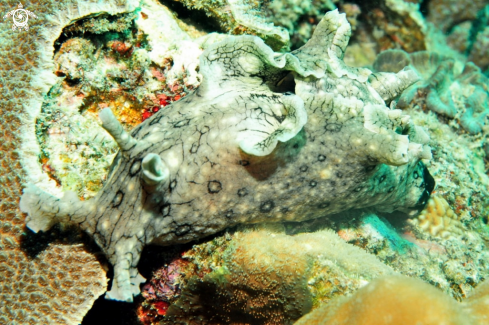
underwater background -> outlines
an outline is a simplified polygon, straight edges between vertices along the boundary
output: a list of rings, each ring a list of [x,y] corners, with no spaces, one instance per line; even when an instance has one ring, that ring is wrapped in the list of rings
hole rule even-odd
[[[489,324],[489,242],[489,2],[481,0],[465,1],[446,0],[312,1],[277,0],[265,1],[229,0],[204,1],[180,0],[53,1],[37,0],[19,2],[7,0],[0,3],[3,20],[0,26],[0,131],[0,324],[443,324]],[[279,157],[273,167],[258,158],[256,170],[239,163],[258,184],[265,184],[272,174],[292,168],[271,187],[289,185],[287,177],[297,177],[304,184],[290,190],[291,212],[278,209],[286,203],[262,199],[259,209],[274,222],[228,218],[225,224],[211,225],[195,238],[180,224],[175,231],[182,243],[145,246],[136,268],[144,279],[132,303],[105,299],[114,277],[114,264],[98,237],[82,232],[75,222],[45,222],[44,228],[26,227],[34,212],[18,205],[24,190],[31,183],[58,199],[71,190],[82,203],[94,198],[108,182],[112,163],[121,147],[101,125],[100,112],[109,108],[127,133],[139,125],[149,125],[155,118],[180,113],[175,107],[191,105],[194,94],[222,75],[227,76],[211,86],[226,89],[249,89],[279,80],[270,91],[302,98],[308,117],[297,129],[292,140],[274,142],[278,150],[295,143],[308,148]],[[242,63],[239,50],[226,53],[233,61],[205,70],[203,64],[214,61],[205,55],[229,46],[239,47],[246,39],[228,36],[252,35],[262,40],[244,49],[259,58]],[[222,190],[221,182],[209,181],[207,192],[196,199],[207,204],[198,213],[211,214],[214,195]],[[307,137],[318,122],[311,110],[320,106],[328,123],[320,128],[325,144]],[[332,167],[322,169],[299,163],[306,153]],[[239,64],[252,69],[243,85],[233,80],[243,77],[235,73]],[[248,180],[232,173],[227,181],[239,187]],[[258,187],[254,198],[279,195]],[[286,57],[291,66],[271,66]],[[315,205],[323,197],[336,197],[325,204]],[[234,104],[237,109],[250,103],[245,99]],[[350,180],[370,186],[344,185]],[[313,67],[308,74],[300,71],[308,64]],[[258,75],[264,83],[252,84]],[[218,148],[225,138],[210,145]],[[41,200],[41,210],[50,210]],[[241,190],[239,197],[252,195]]]

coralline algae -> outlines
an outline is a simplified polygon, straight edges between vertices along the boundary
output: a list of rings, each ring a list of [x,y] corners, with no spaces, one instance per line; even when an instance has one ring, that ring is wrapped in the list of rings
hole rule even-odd
[[[129,135],[108,108],[99,113],[103,126],[118,143],[120,150],[113,162],[107,183],[94,199],[81,202],[73,192],[66,192],[61,200],[31,185],[25,189],[20,204],[22,210],[28,213],[27,226],[34,231],[45,231],[58,222],[75,223],[92,236],[114,266],[114,280],[107,298],[128,301],[139,292],[139,285],[143,280],[136,269],[143,246],[151,243],[165,245],[192,241],[239,223],[306,220],[354,208],[372,207],[380,211],[418,211],[424,206],[434,186],[433,178],[420,160],[431,158],[427,134],[399,110],[388,108],[385,104],[418,79],[413,70],[405,69],[396,74],[388,73],[371,74],[370,70],[347,67],[342,60],[351,30],[344,14],[332,10],[322,19],[310,41],[301,48],[291,53],[275,54],[261,39],[251,36],[230,37],[208,47],[201,56],[200,69],[203,79],[199,88],[184,98],[164,108],[135,128]]]

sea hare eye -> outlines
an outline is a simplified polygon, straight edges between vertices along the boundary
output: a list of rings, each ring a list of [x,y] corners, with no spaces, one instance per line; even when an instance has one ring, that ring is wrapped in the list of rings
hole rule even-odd
[[[145,183],[149,185],[156,185],[162,183],[166,179],[168,179],[169,171],[166,165],[164,164],[159,155],[152,153],[148,153],[142,161],[142,176]]]

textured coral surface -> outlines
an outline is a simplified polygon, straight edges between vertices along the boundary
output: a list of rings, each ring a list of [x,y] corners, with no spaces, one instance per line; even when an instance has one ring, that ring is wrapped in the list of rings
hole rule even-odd
[[[445,295],[440,291],[419,280],[400,276],[393,276],[375,280],[348,298],[339,299],[330,305],[319,309],[300,319],[296,324],[301,325],[331,324],[344,325],[353,324],[374,325],[392,325],[397,324],[414,325],[418,324],[433,325],[443,324],[458,325],[479,325],[486,324],[487,310],[480,307],[487,300],[484,290],[488,285],[484,285],[480,292],[476,294],[473,300],[463,304],[458,303],[450,297]]]
[[[30,30],[11,31],[12,19],[4,20],[1,25],[0,34],[0,69],[1,73],[0,112],[2,119],[0,126],[2,137],[0,148],[1,170],[0,174],[1,190],[0,215],[0,275],[1,279],[0,294],[0,324],[76,324],[80,322],[96,298],[105,291],[106,283],[105,272],[95,258],[80,246],[51,245],[35,258],[30,257],[20,246],[25,239],[24,228],[24,216],[17,207],[26,175],[19,154],[21,140],[24,136],[21,128],[23,119],[28,119],[28,108],[36,105],[40,108],[41,99],[46,90],[47,80],[53,79],[46,68],[51,66],[53,41],[58,37],[62,27],[74,16],[102,9],[87,1],[83,6],[76,2],[26,1],[23,5],[38,16],[29,20]],[[0,8],[2,13],[6,13],[16,8],[19,3],[14,1],[1,1]],[[107,10],[113,4],[107,3]],[[120,9],[125,9],[122,2]]]
[[[178,324],[185,322],[196,324],[239,324],[243,322],[251,324],[289,324],[315,307],[336,297],[351,293],[376,277],[394,273],[391,269],[360,248],[347,244],[332,231],[328,230],[291,236],[285,235],[280,225],[267,225],[260,229],[251,229],[224,236],[203,244],[197,245],[183,255],[184,262],[179,258],[155,272],[149,286],[142,294],[146,298],[139,318],[146,324],[159,321],[160,324]],[[176,281],[170,275],[179,273],[177,283],[183,288],[176,296],[170,285]],[[166,305],[166,309],[162,310],[161,305]]]

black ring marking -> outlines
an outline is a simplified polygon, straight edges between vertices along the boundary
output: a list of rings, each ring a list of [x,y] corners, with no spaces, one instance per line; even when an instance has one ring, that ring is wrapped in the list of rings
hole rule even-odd
[[[208,192],[211,194],[215,194],[221,191],[222,189],[222,185],[219,181],[215,180],[213,180],[208,182]]]
[[[238,190],[237,193],[239,197],[243,197],[249,194],[247,189],[246,188],[242,188]]]
[[[133,177],[140,171],[141,167],[141,159],[137,159],[135,160],[134,160],[130,168],[129,173],[131,177]]]
[[[270,200],[263,202],[260,206],[260,211],[263,213],[267,213],[272,211],[275,206],[275,203],[271,200]]]
[[[112,202],[114,208],[118,207],[122,202],[124,197],[124,193],[123,192],[119,190],[116,194]]]

